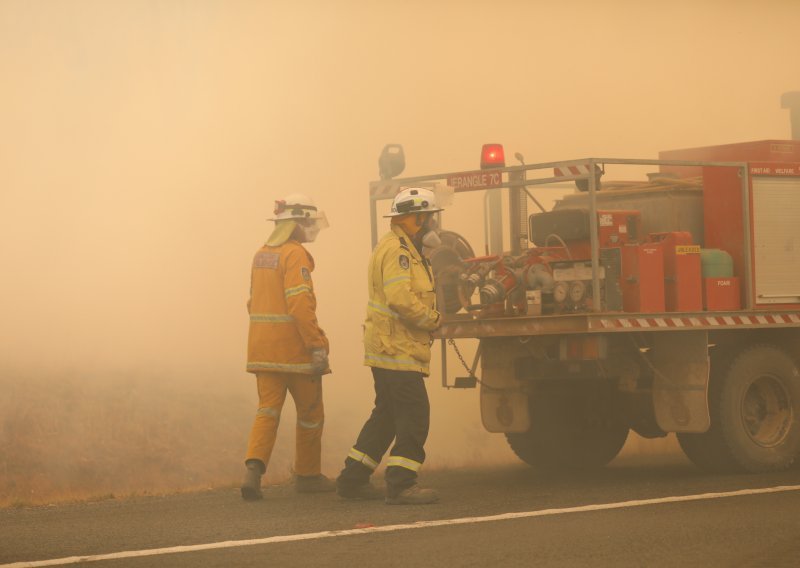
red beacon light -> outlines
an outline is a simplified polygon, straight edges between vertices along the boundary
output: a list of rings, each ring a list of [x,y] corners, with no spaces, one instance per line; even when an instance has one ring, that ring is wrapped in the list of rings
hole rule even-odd
[[[505,165],[504,150],[502,144],[484,144],[482,148],[481,157],[481,163],[480,165],[481,169],[503,168]]]

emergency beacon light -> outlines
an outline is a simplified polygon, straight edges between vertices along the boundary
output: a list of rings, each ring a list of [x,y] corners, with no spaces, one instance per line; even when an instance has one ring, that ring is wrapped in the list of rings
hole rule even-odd
[[[481,157],[481,163],[480,165],[481,169],[501,168],[505,167],[504,150],[502,144],[484,144],[482,148]]]

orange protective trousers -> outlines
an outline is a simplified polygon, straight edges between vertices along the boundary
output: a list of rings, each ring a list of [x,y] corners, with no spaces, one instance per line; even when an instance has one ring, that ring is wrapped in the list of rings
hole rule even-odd
[[[320,376],[281,372],[256,373],[259,401],[259,405],[249,439],[246,460],[259,460],[267,467],[276,440],[281,411],[285,401],[287,390],[291,393],[297,410],[296,443],[294,473],[301,476],[312,476],[319,475],[321,471],[321,442],[324,418],[324,410],[322,396],[322,382]]]

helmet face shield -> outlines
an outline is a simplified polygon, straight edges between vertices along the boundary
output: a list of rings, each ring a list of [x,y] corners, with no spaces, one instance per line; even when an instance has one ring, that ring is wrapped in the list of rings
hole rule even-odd
[[[328,228],[330,226],[326,215],[324,211],[320,210],[316,212],[316,216],[312,217],[316,222],[316,224],[319,229],[320,230]]]
[[[314,242],[314,241],[321,230],[329,227],[327,218],[324,212],[319,211],[316,216],[297,220],[296,223],[298,227],[302,230],[304,237],[304,242]]]

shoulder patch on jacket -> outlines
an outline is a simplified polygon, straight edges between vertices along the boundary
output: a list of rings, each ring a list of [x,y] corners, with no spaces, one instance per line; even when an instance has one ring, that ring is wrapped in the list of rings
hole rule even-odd
[[[257,268],[276,269],[279,264],[280,254],[271,252],[260,252],[256,254],[253,263],[253,267]]]
[[[409,257],[405,255],[401,254],[399,257],[399,264],[401,268],[405,270],[409,269],[410,264]]]
[[[307,267],[302,267],[301,269],[301,273],[302,277],[305,281],[309,281],[311,278],[310,272]]]

